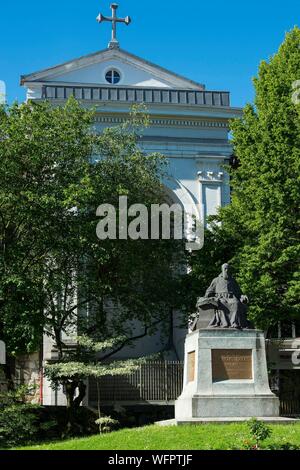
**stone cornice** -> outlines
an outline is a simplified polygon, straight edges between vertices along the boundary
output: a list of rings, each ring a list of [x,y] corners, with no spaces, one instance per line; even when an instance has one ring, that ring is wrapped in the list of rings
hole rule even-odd
[[[165,118],[149,117],[150,125],[155,126],[170,127],[168,126],[183,127],[189,127],[212,128],[221,128],[228,129],[228,123],[224,120],[193,119],[185,119]],[[96,123],[107,124],[121,124],[125,122],[128,118],[127,116],[113,116],[97,114],[94,120]]]

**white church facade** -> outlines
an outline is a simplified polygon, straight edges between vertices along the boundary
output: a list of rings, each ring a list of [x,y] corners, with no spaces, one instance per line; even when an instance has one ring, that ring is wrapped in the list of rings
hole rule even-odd
[[[26,88],[27,100],[41,101],[47,100],[54,105],[64,104],[69,96],[74,96],[84,107],[96,109],[95,126],[99,134],[105,127],[119,124],[127,120],[132,104],[145,104],[150,118],[150,124],[139,141],[145,153],[159,152],[168,159],[168,175],[164,182],[168,195],[173,201],[181,204],[183,208],[192,208],[200,220],[204,222],[208,216],[216,213],[217,208],[230,203],[230,193],[229,178],[223,166],[229,163],[233,151],[229,139],[229,120],[241,116],[241,109],[230,106],[230,92],[206,90],[205,85],[195,82],[121,49],[116,38],[115,24],[112,20],[113,26],[113,37],[107,49],[37,72],[22,76],[21,85]],[[158,335],[144,339],[133,351],[122,350],[119,357],[157,352],[161,349],[160,339]],[[51,390],[48,383],[44,381],[41,393],[45,405],[64,404],[64,396]],[[174,325],[174,341],[177,349],[176,354],[178,358],[183,358],[184,331]],[[56,357],[51,342],[45,336],[41,361]],[[107,19],[101,16],[97,19],[103,21]],[[121,22],[130,22],[130,17]]]

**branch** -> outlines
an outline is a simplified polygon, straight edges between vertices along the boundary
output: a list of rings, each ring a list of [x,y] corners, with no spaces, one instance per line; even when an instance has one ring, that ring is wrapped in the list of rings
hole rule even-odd
[[[114,350],[102,357],[101,358],[100,360],[103,361],[107,359],[115,354],[120,351],[124,347],[132,341],[134,341],[142,338],[148,335],[148,332],[149,328],[157,325],[163,321],[164,320],[159,320],[147,326],[146,325],[144,331],[142,334],[134,336],[125,340]]]

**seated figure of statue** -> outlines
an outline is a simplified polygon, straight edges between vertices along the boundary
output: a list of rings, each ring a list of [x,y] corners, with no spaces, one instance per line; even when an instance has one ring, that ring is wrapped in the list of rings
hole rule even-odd
[[[218,277],[214,279],[203,297],[198,298],[196,308],[197,306],[197,316],[201,315],[201,311],[204,311],[208,309],[214,309],[214,316],[208,326],[210,327],[229,328],[235,328],[240,329],[247,328],[251,328],[251,324],[247,319],[247,308],[248,300],[247,296],[243,295],[237,283],[230,273],[230,267],[227,263],[222,266],[222,272]],[[192,327],[192,330],[197,329],[197,322],[195,321]]]

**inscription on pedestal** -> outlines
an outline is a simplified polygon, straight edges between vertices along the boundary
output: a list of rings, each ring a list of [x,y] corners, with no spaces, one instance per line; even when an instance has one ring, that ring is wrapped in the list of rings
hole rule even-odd
[[[212,351],[212,373],[213,381],[228,380],[241,380],[246,379],[250,380],[253,378],[252,367],[252,350],[232,349],[233,350],[225,349],[216,349]]]
[[[188,365],[187,369],[188,377],[188,382],[193,382],[195,379],[195,351],[193,351],[188,353]]]

